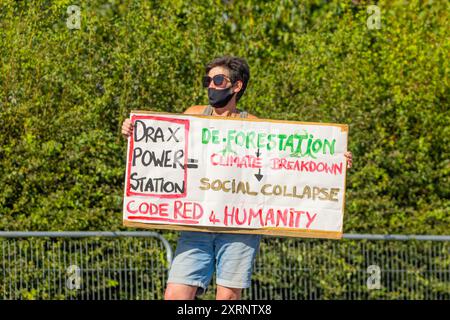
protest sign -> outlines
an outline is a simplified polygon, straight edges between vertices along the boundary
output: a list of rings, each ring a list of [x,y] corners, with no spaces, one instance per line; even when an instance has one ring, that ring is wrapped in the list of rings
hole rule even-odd
[[[123,224],[130,227],[217,232],[265,234],[296,237],[329,238],[337,239],[342,237],[345,188],[347,139],[348,125],[259,119],[248,119],[135,111],[130,114],[134,130],[128,141],[128,147],[123,212]]]

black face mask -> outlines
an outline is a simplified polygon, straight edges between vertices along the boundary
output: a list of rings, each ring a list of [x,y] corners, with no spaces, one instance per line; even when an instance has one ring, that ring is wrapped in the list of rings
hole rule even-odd
[[[219,90],[211,88],[208,88],[208,96],[210,105],[216,108],[221,108],[225,106],[232,98],[234,94],[232,91],[232,88],[230,88]]]

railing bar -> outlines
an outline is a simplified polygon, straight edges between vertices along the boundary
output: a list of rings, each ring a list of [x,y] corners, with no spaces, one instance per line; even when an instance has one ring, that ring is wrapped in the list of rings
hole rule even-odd
[[[120,289],[121,284],[119,280],[119,273],[118,268],[119,270],[118,263],[117,248],[118,242],[115,238],[113,241],[114,245],[113,246],[113,263],[114,279],[117,283],[115,286],[113,291],[114,295],[114,300],[118,300],[118,293]]]
[[[116,282],[117,270],[116,265],[117,261],[116,256],[116,242],[117,241],[113,240],[113,267],[114,279]],[[117,300],[117,286],[115,286],[114,295],[114,300]],[[119,284],[120,286],[120,283]]]
[[[53,286],[54,286],[52,290],[53,292],[57,292],[58,291],[56,287],[56,276],[55,263],[54,258],[55,260],[55,250],[54,245],[55,247],[55,242],[53,242],[51,243],[52,247],[52,262],[51,266],[53,277]]]
[[[104,264],[101,265],[102,270],[103,284],[103,296],[102,300],[105,300],[107,295],[106,294],[106,272]],[[104,257],[106,256],[107,265],[109,266],[109,251],[107,251],[107,254],[108,255],[104,254],[101,255]],[[104,248],[101,249],[104,250]],[[109,269],[109,267],[107,268]]]
[[[119,297],[120,301],[122,299],[122,295],[121,297],[120,295],[122,291],[123,282],[122,281],[122,259],[121,250],[121,245],[119,242],[118,249],[118,256],[120,257],[119,264],[119,285],[120,283]],[[125,298],[126,300],[126,297]]]
[[[3,300],[5,300],[6,294],[6,279],[7,279],[6,275],[5,258],[5,241],[2,241],[2,258],[3,282],[3,286],[2,284],[3,292]]]
[[[86,252],[87,262],[86,260],[89,276],[90,274],[90,290],[91,288],[90,295],[91,296],[90,300],[96,300],[96,287],[95,266],[95,253],[94,240],[92,239],[84,239],[84,240],[86,244],[85,246],[88,251]]]
[[[38,293],[39,291],[39,298],[43,298],[43,293],[41,290],[41,285],[40,287],[41,282],[41,278],[40,280],[41,275],[39,271],[42,267],[42,266],[39,259],[40,259],[40,251],[42,243],[42,239],[37,242],[36,249],[34,255],[36,270],[35,274],[36,274],[35,280],[36,282],[36,289]]]
[[[8,241],[8,266],[9,276],[11,277],[12,270],[11,263],[10,243]],[[12,281],[9,281],[9,299],[12,299]]]
[[[347,294],[347,298],[348,297],[353,300],[360,299],[362,299],[362,295],[366,292],[360,289],[359,290],[358,292],[354,292],[354,290],[350,290]],[[361,266],[360,264],[356,269],[355,279],[356,283],[360,284],[361,283],[363,282],[364,277],[362,277]],[[344,249],[344,253],[345,253],[347,257],[351,257],[352,247],[353,242],[350,241],[346,243],[346,247]],[[358,254],[360,254],[362,249],[361,250],[362,245],[361,242],[359,242],[355,244],[358,248],[359,249],[357,253]]]
[[[289,262],[290,267],[288,271],[289,277],[290,280],[295,279],[296,282],[297,280],[298,279],[294,276],[293,271],[293,266]],[[294,251],[295,253],[295,250],[293,250],[294,245],[293,244],[293,240],[289,239],[288,246],[288,253]],[[292,300],[293,298],[293,287],[295,288],[296,287],[295,284],[292,288],[292,286],[290,286],[288,292],[289,296],[289,300]],[[287,259],[292,261],[292,260],[289,255],[287,255]]]
[[[104,284],[104,273],[103,275],[104,269],[100,260],[100,256],[102,256],[100,252],[100,249],[102,249],[101,245],[99,243],[97,239],[96,241],[96,245],[97,243],[98,248],[96,256],[96,264],[97,284],[97,300],[101,300],[102,292],[103,294]]]
[[[39,238],[43,237],[48,238],[84,238],[107,237],[119,238],[122,237],[153,237],[159,238],[162,236],[158,233],[154,232],[150,232],[132,231],[134,232],[119,231],[115,232],[111,231],[67,231],[63,232],[43,231],[44,232],[36,231],[0,231],[0,238],[27,238],[34,237]]]
[[[70,295],[70,299],[73,300],[74,299],[73,297],[72,290],[67,284],[68,282],[67,271],[69,267],[75,264],[73,261],[74,258],[76,262],[76,255],[75,257],[73,256],[77,254],[73,252],[77,252],[74,249],[75,246],[76,248],[76,241],[72,242],[74,243],[69,243],[69,263],[66,267],[66,290],[69,294]],[[83,290],[81,293],[81,297],[83,297]],[[83,289],[84,287],[84,276],[83,279]],[[83,272],[82,269],[81,272]]]
[[[147,278],[149,279],[152,289],[152,294],[154,291],[154,285],[153,287],[154,280],[153,282],[149,274],[153,274],[153,260],[149,254],[148,243],[147,239],[144,239],[145,243],[145,253],[144,257],[146,257],[146,260],[148,265],[148,261],[147,259],[150,259],[150,273],[147,267],[146,270]],[[150,299],[155,298],[150,296],[150,292],[148,292],[150,289],[149,282],[147,282],[146,289],[147,296],[148,298],[146,299]],[[151,251],[153,252],[153,247]]]
[[[433,264],[432,255],[433,244],[430,244],[430,246],[427,251],[427,257],[428,263],[427,272],[427,276],[431,278],[432,276],[432,268]],[[432,291],[430,288],[427,292],[428,299],[432,299]]]
[[[23,265],[23,261],[22,257],[23,247],[22,242],[20,241],[18,246],[19,248],[19,277],[20,281],[19,279],[20,293],[21,293],[24,288],[22,287],[24,286],[23,282],[23,278],[22,274],[27,271],[25,271]],[[25,252],[25,260],[26,258],[26,250]],[[25,283],[26,287],[26,289],[28,289],[28,287]],[[20,294],[21,299],[22,298],[22,294]],[[27,291],[29,291],[28,290],[24,290]]]
[[[58,249],[58,285],[59,283],[58,289],[58,293],[61,298],[62,294],[62,289],[61,276],[61,242],[59,242]],[[65,240],[62,240],[62,242],[63,244]]]
[[[130,243],[128,244],[130,255],[128,260],[129,262],[130,274],[130,298],[128,299],[133,299],[133,271],[134,273],[133,266],[133,262],[131,257],[134,255],[134,251],[132,251],[133,247],[133,240],[135,239],[130,239]]]
[[[416,300],[417,299],[415,290],[414,289],[416,274],[416,272],[413,252],[412,249],[413,246],[407,246],[408,254],[411,260],[408,262],[410,262],[409,267],[410,271],[409,274],[409,278],[410,284],[408,285],[408,289],[409,295],[408,299],[412,299]]]
[[[143,271],[144,267],[141,265],[140,275],[141,281],[141,291],[140,300],[144,300],[144,275]],[[143,265],[145,265],[145,261],[146,261],[143,257],[144,253],[145,255],[145,250],[144,252],[140,251],[142,253],[138,256],[143,260],[141,260]],[[145,247],[146,243],[146,239],[143,239],[143,246],[140,248],[142,249]]]
[[[140,279],[139,283],[140,283],[139,287],[136,289],[137,295],[137,299],[140,300],[144,300],[143,293],[144,295],[144,291],[143,289],[144,285],[144,281],[143,276],[144,275],[143,270],[145,267],[145,259],[143,259],[144,251],[144,244],[146,239],[139,239],[138,245],[139,255],[138,254],[139,258],[137,265],[138,265],[137,274],[136,276],[139,277]],[[140,275],[138,276],[138,272]]]
[[[437,276],[436,267],[436,256],[435,247],[436,246],[432,245],[432,272],[434,280],[436,280]],[[433,290],[432,293],[433,300],[437,300],[437,291],[435,290]]]
[[[261,271],[261,263],[265,262],[264,261],[264,255],[263,250],[261,250],[262,254],[260,255],[257,264],[257,268],[259,274]],[[261,285],[259,285],[257,289],[256,294],[257,297],[254,297],[254,299],[261,299],[262,292]],[[260,283],[261,283],[260,279],[259,282]]]
[[[63,258],[64,262],[63,269],[62,269],[64,272],[64,298],[67,299],[68,292],[66,275],[67,273],[67,265],[68,267],[67,260],[68,255],[69,257],[70,260],[70,253],[69,256],[67,253],[66,242],[64,239],[63,244],[63,250],[64,254]],[[70,246],[69,248],[69,253],[70,251]],[[69,260],[69,264],[70,266],[70,262]]]
[[[303,254],[302,263],[303,261],[302,270],[304,271],[303,282],[303,288],[308,288],[308,284],[307,286],[308,280],[306,279],[310,278],[310,276],[307,272],[308,267],[307,260],[308,244],[304,242],[302,242],[302,248]],[[302,299],[305,300],[307,299],[307,295],[306,290],[303,290],[303,292]],[[305,267],[306,265],[306,269]]]
[[[15,241],[13,242],[14,246],[14,253],[13,257],[14,261],[14,289],[15,287],[14,296],[16,300],[17,298],[17,259],[16,261],[17,254],[16,245],[17,241]],[[20,299],[20,296],[19,297]]]
[[[401,247],[400,246],[398,253],[398,258],[397,260],[398,266],[396,270],[400,270],[399,274],[400,278],[399,286],[403,289],[402,291],[402,295],[399,296],[399,300],[405,300],[404,292],[405,282],[406,281],[405,276],[406,272],[405,271],[405,266],[403,263],[403,257],[404,249]]]
[[[95,251],[96,251],[95,260],[95,265],[97,284],[97,300],[100,300],[101,298],[102,286],[104,289],[104,277],[100,275],[102,274],[102,270],[103,269],[100,263],[99,257],[100,255],[98,251],[99,251],[100,247],[98,244],[98,242],[96,239],[95,243],[96,247]],[[97,247],[98,245],[99,247],[98,249]]]
[[[50,297],[51,295],[51,270],[49,264],[49,258],[48,251],[49,253],[48,244],[48,239],[45,240],[45,245],[42,251],[43,262],[44,266],[43,268],[45,277],[44,282],[44,283],[46,290],[47,296]]]
[[[46,264],[46,258],[45,254],[46,250],[45,242],[43,242],[44,244],[42,248],[41,246],[42,272],[42,281],[44,289],[43,292],[48,295],[49,294],[48,289],[48,287],[45,283],[47,279],[46,270],[47,265]],[[44,241],[46,241],[45,239]]]
[[[83,246],[82,241],[77,239],[75,242],[74,252],[75,254],[75,260],[74,265],[78,266],[80,269],[80,274],[82,281],[83,285],[81,291],[81,300],[85,300],[85,296],[86,294],[88,300],[89,294],[88,278],[85,274],[85,269],[83,265]],[[78,293],[75,297],[76,300],[78,297]]]
[[[447,263],[447,269],[448,270],[444,271],[446,275],[446,279],[445,283],[447,284],[447,300],[450,300],[450,263]],[[447,250],[447,254],[450,255],[450,249],[447,244],[444,247],[445,250]]]
[[[403,300],[407,300],[409,291],[408,292],[409,280],[409,266],[407,262],[407,260],[405,260],[405,258],[407,254],[407,247],[403,248],[402,246],[402,262],[404,266],[404,280],[405,278],[404,284],[406,287],[404,293],[405,291],[405,294]]]
[[[308,241],[308,254],[307,252],[308,260],[308,266],[311,272],[312,272],[312,268],[310,268],[310,265],[312,265],[311,256],[311,243],[312,242]],[[312,300],[313,298],[313,291],[311,279],[312,275],[311,273],[309,279],[309,283],[308,287],[310,288],[309,293],[309,300]]]
[[[34,287],[33,282],[33,278],[35,274],[35,271],[33,267],[33,257],[32,253],[33,247],[33,243],[30,241],[28,241],[28,248],[25,252],[25,263],[24,268],[21,270],[24,271],[27,276],[27,278],[25,282],[26,290],[28,292],[33,291]],[[29,252],[28,254],[28,250],[30,250]]]
[[[108,294],[109,299],[111,299],[112,301],[111,287],[110,283],[112,279],[111,276],[111,272],[110,261],[111,257],[110,246],[111,242],[109,242],[108,245],[107,249],[108,254],[107,265],[107,271],[108,277],[107,275],[108,283],[108,289],[107,287],[108,292],[109,296]],[[105,298],[106,296],[106,286],[105,288]],[[112,241],[114,241],[113,239]]]
[[[441,283],[444,279],[445,278],[445,274],[443,269],[441,265],[439,265],[439,280]],[[439,246],[439,260],[437,260],[441,262],[444,261],[446,257],[445,258],[442,254],[443,250],[444,249]],[[439,300],[444,300],[444,293],[443,293],[439,296]]]
[[[369,277],[371,276],[367,271],[369,266],[372,265],[372,262],[370,258],[370,248],[368,248],[367,242],[363,241],[360,245],[364,247],[363,252],[365,263],[365,275],[364,279],[366,290],[368,296],[368,300],[372,298],[372,294],[370,292],[371,289],[367,286],[367,282]]]
[[[367,234],[344,234],[343,237],[344,239],[363,240],[361,239],[372,240],[389,240],[408,241],[412,240],[425,241],[450,241],[450,235],[395,235]],[[329,241],[334,241],[333,239]]]
[[[445,271],[444,269],[445,277],[445,281],[447,292],[447,298],[445,299],[449,300],[450,298],[450,264],[448,261],[447,263],[447,267]],[[450,248],[447,247],[449,246],[443,245],[443,251],[446,250],[447,250],[448,255],[450,255]]]
[[[95,288],[93,294],[93,300],[99,300],[100,289],[99,288],[100,283],[99,272],[98,263],[97,265],[98,254],[96,253],[97,249],[96,239],[93,239],[93,240],[89,242],[91,246],[92,258],[92,264],[93,264],[91,268],[92,272],[92,288]]]

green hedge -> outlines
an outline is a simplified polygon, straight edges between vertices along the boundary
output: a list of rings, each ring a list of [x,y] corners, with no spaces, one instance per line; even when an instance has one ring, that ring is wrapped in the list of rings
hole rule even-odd
[[[125,141],[120,134],[120,125],[132,108],[176,112],[181,112],[190,105],[208,103],[200,82],[205,62],[225,53],[246,57],[251,67],[251,81],[241,103],[242,107],[263,118],[346,123],[350,126],[349,149],[354,153],[354,166],[348,174],[344,232],[447,234],[450,221],[449,146],[450,141],[448,32],[449,4],[445,1],[380,1],[381,29],[368,29],[366,23],[369,16],[366,2],[318,1],[136,1],[48,1],[20,2],[7,0],[0,3],[0,57],[1,61],[0,92],[0,230],[121,230],[121,214],[125,161]],[[67,7],[74,4],[81,6],[81,30],[70,30],[66,25]]]

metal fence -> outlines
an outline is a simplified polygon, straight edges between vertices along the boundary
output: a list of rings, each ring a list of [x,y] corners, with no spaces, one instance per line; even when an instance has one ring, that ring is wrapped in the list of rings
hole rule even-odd
[[[256,260],[251,288],[244,290],[243,299],[313,299],[450,299],[450,236],[355,235],[346,233],[343,240],[294,239],[290,238],[264,237]],[[168,241],[158,233],[150,232],[0,232],[0,299],[161,299],[166,285],[168,267],[172,258],[172,250]],[[202,299],[214,298],[214,280]]]
[[[0,298],[7,299],[80,299],[84,300],[153,299],[159,299],[165,285],[167,270],[172,257],[172,250],[167,240],[157,233],[150,232],[0,232],[0,255],[2,262],[0,266]]]
[[[308,299],[312,300],[327,299],[450,299],[450,236],[411,236],[355,235],[347,234],[341,241],[327,240],[283,239],[276,238],[266,239],[262,244],[261,253],[255,267],[255,280],[252,288],[246,291],[246,297],[253,299]]]

